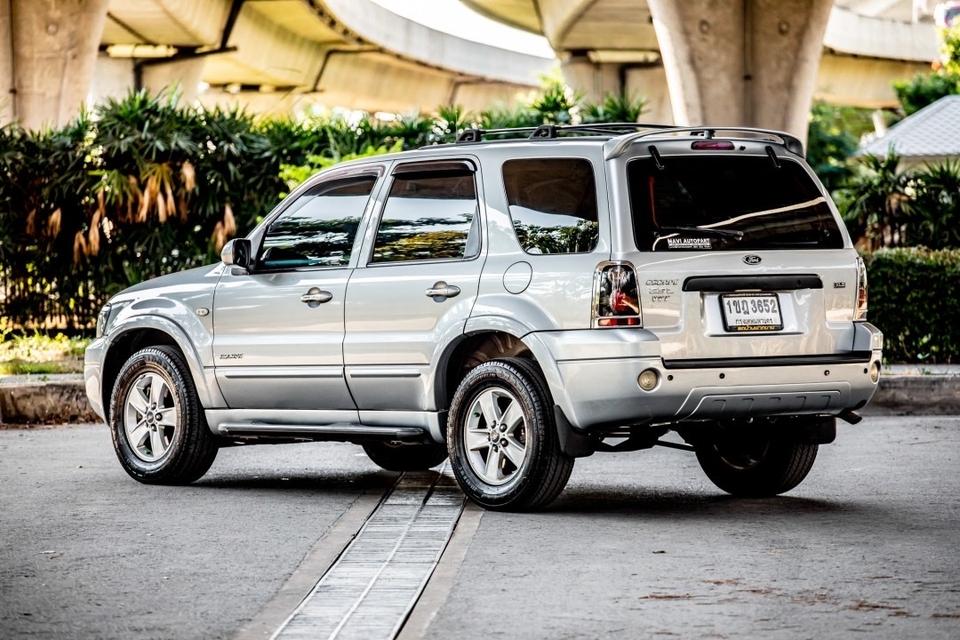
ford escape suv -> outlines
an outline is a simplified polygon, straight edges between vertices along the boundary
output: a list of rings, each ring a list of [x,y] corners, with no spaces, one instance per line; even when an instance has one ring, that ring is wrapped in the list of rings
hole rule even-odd
[[[604,451],[633,451],[661,445],[693,451],[710,481],[733,495],[768,496],[791,490],[808,475],[820,445],[834,441],[837,417],[853,424],[878,387],[883,335],[867,321],[867,284],[862,264],[828,195],[802,157],[801,142],[785,133],[751,129],[630,125],[586,125],[522,130],[465,130],[455,143],[346,163],[312,177],[281,202],[248,236],[227,243],[218,264],[156,278],[113,297],[98,316],[97,336],[86,352],[85,377],[90,403],[109,424],[118,459],[132,477],[146,483],[189,483],[206,473],[221,446],[323,440],[355,441],[379,466],[397,471],[431,468],[447,458],[465,494],[487,509],[532,509],[548,504],[564,489],[576,458]]]

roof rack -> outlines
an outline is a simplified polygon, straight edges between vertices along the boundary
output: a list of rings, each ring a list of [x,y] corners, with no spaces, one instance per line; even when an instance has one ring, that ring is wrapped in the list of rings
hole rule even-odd
[[[621,136],[610,142],[612,144],[605,156],[605,160],[617,158],[625,152],[633,143],[644,138],[658,135],[687,134],[692,136],[701,135],[708,140],[716,137],[733,140],[753,140],[764,139],[782,145],[789,151],[803,157],[803,145],[799,139],[785,132],[757,128],[728,126],[700,126],[698,127],[668,127],[668,131],[641,131]],[[735,135],[717,135],[717,132],[729,132]]]
[[[620,122],[622,123],[598,123],[574,125],[565,125],[545,124],[534,127],[526,127],[491,129],[471,128],[463,130],[456,138],[456,144],[473,143],[488,141],[490,136],[512,136],[508,139],[518,139],[522,137],[518,134],[526,134],[525,138],[530,140],[543,139],[555,139],[570,134],[620,135],[638,130],[661,129],[673,129],[673,125]]]

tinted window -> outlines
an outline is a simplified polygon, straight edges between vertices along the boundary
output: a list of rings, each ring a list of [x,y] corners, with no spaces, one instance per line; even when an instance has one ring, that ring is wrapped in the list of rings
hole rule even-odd
[[[599,232],[595,180],[591,163],[583,159],[522,159],[506,161],[503,166],[503,175],[510,213],[518,240],[525,251],[534,254],[580,253],[593,251],[597,243]]]
[[[842,236],[827,202],[815,183],[798,163],[781,158],[779,169],[768,157],[740,157],[708,155],[700,157],[663,157],[663,170],[658,170],[650,157],[631,161],[627,169],[636,240],[639,249],[656,251],[773,249],[778,248],[839,248],[843,246]]]
[[[459,259],[474,257],[479,253],[479,226],[478,209],[473,172],[455,171],[408,173],[396,176],[387,199],[375,240],[372,262],[388,262],[422,260]]]
[[[319,184],[303,194],[269,226],[265,234],[258,267],[265,269],[282,269],[321,266],[340,266],[348,264],[359,224],[366,204],[377,178],[373,176],[358,176]]]

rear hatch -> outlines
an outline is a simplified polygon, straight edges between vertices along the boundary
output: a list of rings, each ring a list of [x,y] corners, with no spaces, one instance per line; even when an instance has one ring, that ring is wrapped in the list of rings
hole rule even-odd
[[[626,171],[630,225],[636,250],[628,250],[623,257],[636,265],[643,326],[659,335],[664,359],[740,358],[837,354],[852,349],[858,273],[857,253],[851,248],[824,192],[803,164],[788,154],[776,155],[770,146],[759,148],[760,153],[707,153],[633,158],[626,162]]]

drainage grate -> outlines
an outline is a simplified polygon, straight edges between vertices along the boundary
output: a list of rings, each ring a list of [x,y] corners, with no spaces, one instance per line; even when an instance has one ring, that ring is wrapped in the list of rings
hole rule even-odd
[[[311,592],[273,636],[273,640],[354,639],[392,638],[397,634],[436,566],[464,506],[464,497],[450,477],[441,472],[405,473],[391,492],[373,513],[340,557],[321,578]]]

